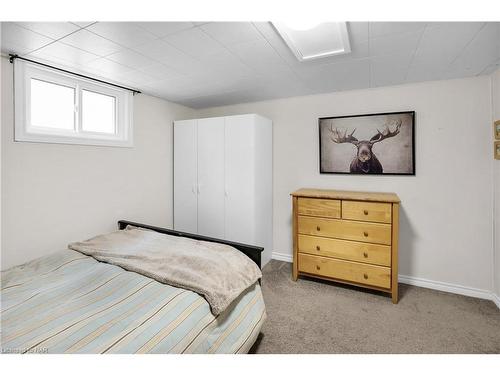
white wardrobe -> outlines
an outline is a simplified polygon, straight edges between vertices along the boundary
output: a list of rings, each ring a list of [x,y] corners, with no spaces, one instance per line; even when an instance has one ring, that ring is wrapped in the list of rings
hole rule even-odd
[[[174,229],[182,231],[264,247],[262,255],[262,266],[271,259],[272,247],[272,121],[256,114],[242,115],[178,121],[174,122]]]

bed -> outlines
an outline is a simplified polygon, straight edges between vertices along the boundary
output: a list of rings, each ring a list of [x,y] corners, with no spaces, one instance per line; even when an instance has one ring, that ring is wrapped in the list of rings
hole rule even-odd
[[[27,263],[2,272],[1,341],[3,353],[247,353],[255,342],[266,316],[266,312],[259,282],[254,283],[242,293],[219,315],[215,316],[204,297],[192,291],[162,283],[138,273],[129,271],[115,265],[102,262],[76,251],[68,249]],[[260,256],[262,248],[205,237],[127,221],[119,221],[119,229],[123,230],[130,225],[169,235],[229,245],[246,255],[260,267]]]

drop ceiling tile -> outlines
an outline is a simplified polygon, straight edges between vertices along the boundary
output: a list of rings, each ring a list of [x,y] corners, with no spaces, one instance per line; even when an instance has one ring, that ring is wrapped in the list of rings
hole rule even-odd
[[[210,67],[203,63],[188,56],[182,55],[172,55],[159,60],[162,63],[172,68],[178,72],[184,75],[201,74],[206,72],[210,70]]]
[[[9,53],[25,54],[35,50],[53,42],[53,39],[52,39],[31,31],[11,22],[1,22],[1,48],[2,52]]]
[[[58,39],[63,37],[75,31],[80,29],[80,27],[76,25],[69,22],[19,22],[18,24],[23,27],[30,30],[38,33],[52,39]]]
[[[408,69],[406,77],[405,82],[409,83],[412,82],[419,82],[433,80],[437,80],[441,79],[443,75],[447,65],[436,64],[435,62],[417,62],[414,60]]]
[[[208,75],[203,74],[201,75],[194,75],[189,77],[192,81],[197,83],[195,85],[191,85],[190,91],[194,92],[198,96],[212,94],[225,91],[228,91],[234,88],[244,87],[251,86],[255,83],[255,79],[246,79],[242,78],[232,79],[226,79],[221,75],[214,74]]]
[[[198,85],[193,81],[193,77],[187,76],[181,76],[183,77],[178,77],[170,79],[158,80],[154,83],[149,85],[156,88],[156,90],[171,91],[190,90]]]
[[[168,82],[161,82],[157,81],[157,82],[147,85],[143,86],[141,89],[146,93],[150,95],[158,97],[175,102],[179,101],[184,98],[176,93],[176,90],[169,85]]]
[[[82,29],[60,40],[63,43],[86,51],[101,56],[106,56],[116,52],[124,48],[120,45],[115,43],[107,39],[83,29]]]
[[[460,55],[449,67],[445,73],[444,78],[455,78],[465,76],[478,75],[487,67],[496,61],[500,58],[500,23],[487,23],[476,35],[472,41],[466,46]]]
[[[425,28],[426,24],[425,22],[369,22],[369,38],[375,38],[390,35],[404,33],[413,32],[417,32],[421,31]]]
[[[300,77],[299,75],[293,72],[282,72],[265,77],[260,77],[256,80],[256,84],[260,85],[262,91],[271,97],[286,97],[302,95],[306,95],[313,92]]]
[[[369,87],[369,77],[370,64],[368,59],[355,59],[336,63],[311,67],[296,71],[307,87],[317,92],[335,91]]]
[[[251,22],[211,22],[200,26],[203,31],[224,45],[229,45],[239,43],[249,42],[262,39],[263,37]]]
[[[173,34],[180,31],[192,28],[195,26],[192,22],[138,22],[137,25],[160,38]]]
[[[193,28],[191,29],[185,30],[163,38],[164,40],[178,49],[191,56],[197,58],[210,54],[221,52],[225,49],[223,46],[208,35],[198,28]]]
[[[160,38],[156,40],[136,47],[134,47],[134,51],[170,67],[183,74],[192,74],[204,71],[207,69],[204,63],[188,55]]]
[[[153,63],[153,64],[142,67],[138,69],[138,70],[147,74],[153,77],[158,80],[164,80],[178,78],[182,76],[181,74],[172,68],[160,63]]]
[[[258,40],[256,41],[236,44],[228,47],[233,54],[238,57],[241,62],[260,73],[265,72],[270,72],[274,70],[282,70],[288,68],[286,62],[268,42],[267,40]]]
[[[98,22],[86,28],[88,30],[98,35],[108,39],[123,46],[130,48],[157,39],[155,35],[138,26],[132,22]]]
[[[108,59],[120,64],[127,66],[131,68],[138,69],[151,64],[153,62],[150,58],[132,50],[127,49],[123,49],[106,57]]]
[[[240,59],[227,50],[222,51],[204,56],[199,59],[204,65],[211,69],[223,72],[220,74],[226,74],[232,76],[238,75],[239,76],[245,75],[254,74],[250,68],[240,61]]]
[[[152,82],[148,85],[154,88],[155,92],[162,93],[171,97],[175,96],[177,98],[185,98],[201,96],[213,94],[219,90],[217,86],[214,83],[211,77],[196,75],[189,76],[161,81]]]
[[[93,54],[71,46],[64,44],[60,42],[54,42],[29,54],[29,56],[36,57],[36,56],[43,57],[50,60],[50,56],[64,61],[69,65],[82,66],[98,58],[99,56]]]
[[[454,22],[430,26],[426,28],[421,38],[414,57],[414,63],[422,65],[424,64],[429,65],[435,64],[438,67],[445,67],[458,57],[464,48],[474,37],[484,24],[479,22]]]
[[[426,24],[426,28],[443,27],[463,27],[468,25],[466,24],[483,23],[481,22],[468,22],[470,21],[462,22],[457,22],[454,21],[450,22],[427,22]]]
[[[412,57],[412,55],[408,53],[401,54],[372,57],[370,59],[370,87],[389,86],[404,83]]]
[[[223,103],[226,105],[236,104],[255,101],[259,100],[259,96],[252,90],[244,90],[240,91],[236,91],[211,95],[208,96],[196,97],[181,101],[192,108],[197,109],[219,106]]]
[[[222,92],[242,90],[248,89],[257,86],[261,86],[263,78],[258,76],[240,77],[232,79],[227,79],[221,76],[216,83],[218,90],[218,92]]]
[[[117,77],[118,80],[124,84],[127,85],[140,88],[142,84],[146,85],[150,85],[157,81],[154,77],[144,72],[137,70],[131,70],[131,71]]]
[[[413,53],[417,47],[423,31],[423,28],[422,30],[415,32],[402,33],[387,35],[383,37],[379,37],[370,39],[370,56],[388,55],[391,54],[404,52]]]
[[[301,96],[313,94],[314,92],[313,90],[306,87],[302,87],[301,85],[289,84],[282,87],[279,87],[275,85],[268,85],[262,88],[255,90],[256,97],[260,94],[261,98],[256,100],[268,100],[281,98],[285,98],[297,96]]]
[[[82,28],[83,28],[87,27],[96,22],[97,21],[78,22],[72,21],[71,23],[76,25]]]
[[[240,90],[215,94],[207,96],[193,98],[182,100],[182,103],[196,109],[212,107],[224,105],[228,105],[274,99],[280,97],[275,94],[266,90],[263,88],[259,87],[245,90]]]
[[[162,58],[177,55],[188,56],[173,46],[161,39],[157,39],[147,43],[136,46],[131,49],[145,56],[157,60],[161,60]]]
[[[99,58],[88,63],[86,66],[91,69],[95,69],[103,72],[108,75],[112,77],[118,77],[130,72],[132,69],[128,67],[105,58]]]

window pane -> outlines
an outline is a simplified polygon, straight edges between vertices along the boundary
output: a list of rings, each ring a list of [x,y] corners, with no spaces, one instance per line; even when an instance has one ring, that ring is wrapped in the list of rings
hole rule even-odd
[[[48,128],[73,130],[75,128],[74,123],[75,119],[74,114],[74,104],[75,90],[72,88],[31,78],[31,126],[38,127],[44,127]]]
[[[115,98],[111,96],[101,94],[85,90],[82,90],[82,130],[90,132],[108,133],[115,134]]]

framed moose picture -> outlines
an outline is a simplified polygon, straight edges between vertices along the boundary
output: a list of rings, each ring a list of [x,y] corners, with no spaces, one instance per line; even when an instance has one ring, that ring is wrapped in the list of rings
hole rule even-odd
[[[415,175],[415,149],[414,141],[415,111],[399,112],[319,118],[320,156],[320,173],[382,175]]]

